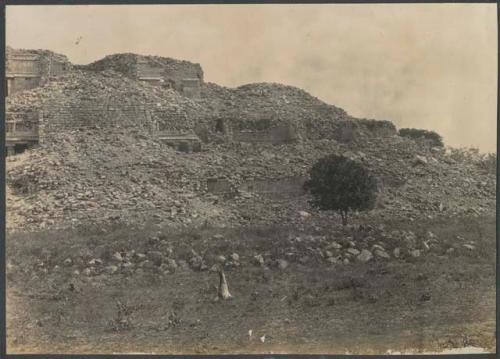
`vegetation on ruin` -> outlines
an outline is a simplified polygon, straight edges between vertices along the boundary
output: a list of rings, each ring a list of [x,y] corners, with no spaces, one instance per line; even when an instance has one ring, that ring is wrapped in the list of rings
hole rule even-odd
[[[339,212],[342,218],[342,223],[346,226],[349,211],[359,211],[373,209],[376,198],[377,184],[376,180],[365,167],[358,163],[343,156],[333,154],[322,158],[310,169],[309,173],[310,179],[304,183],[304,189],[312,194],[311,205],[322,210],[333,210]]]
[[[422,129],[408,128],[403,128],[398,131],[400,136],[415,139],[423,139],[429,141],[432,146],[443,147],[444,145],[442,138],[439,134],[433,131],[426,130]]]

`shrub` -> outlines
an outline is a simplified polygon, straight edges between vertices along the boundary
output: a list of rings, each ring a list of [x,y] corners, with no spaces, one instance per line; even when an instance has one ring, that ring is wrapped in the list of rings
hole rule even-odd
[[[478,163],[478,167],[485,171],[488,174],[496,174],[497,168],[497,155],[494,153],[489,153],[484,155],[483,155],[481,159]]]
[[[443,147],[444,145],[442,138],[439,134],[435,132],[422,129],[408,128],[401,128],[398,133],[401,137],[405,137],[415,139],[422,139],[428,141],[432,146],[439,147]]]
[[[311,205],[322,210],[333,210],[339,212],[342,218],[342,222],[345,226],[347,223],[348,212],[354,210],[368,210],[373,208],[375,204],[377,187],[376,179],[370,175],[369,171],[359,163],[342,156],[332,154],[320,159],[309,171],[310,179],[305,182],[304,189],[312,194]]]

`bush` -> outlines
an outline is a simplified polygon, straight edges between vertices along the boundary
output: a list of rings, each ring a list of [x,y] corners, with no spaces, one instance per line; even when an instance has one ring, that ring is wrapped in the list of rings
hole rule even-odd
[[[489,153],[482,156],[480,161],[478,163],[478,167],[488,174],[496,174],[497,168],[497,155],[494,153]]]
[[[354,210],[368,210],[373,208],[376,200],[377,183],[375,178],[371,176],[368,170],[359,163],[342,156],[336,155],[330,155],[320,159],[310,170],[309,173],[310,179],[305,182],[304,187],[306,191],[310,192],[313,197],[311,205],[322,210],[333,210],[339,212],[342,218],[342,223],[346,226],[347,220],[348,212]]]
[[[428,141],[432,146],[439,147],[443,147],[444,145],[442,138],[439,134],[435,132],[422,129],[406,128],[401,128],[398,133],[401,137],[405,137],[415,139],[422,139]]]

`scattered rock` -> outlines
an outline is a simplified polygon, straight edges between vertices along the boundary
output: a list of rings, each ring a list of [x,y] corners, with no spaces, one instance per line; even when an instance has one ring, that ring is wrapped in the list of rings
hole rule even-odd
[[[337,258],[333,257],[328,257],[327,260],[328,262],[333,264],[337,264],[341,263],[341,257],[340,260],[337,256]]]
[[[233,262],[238,262],[240,260],[240,256],[236,253],[232,253],[230,257]]]
[[[119,252],[115,252],[112,257],[113,260],[121,262],[122,260],[123,262],[123,258],[121,253]]]
[[[417,258],[415,257],[420,257],[421,253],[421,251],[417,249],[413,250],[410,250],[409,253],[412,257]]]
[[[278,268],[282,270],[286,269],[289,265],[288,261],[287,261],[283,259],[279,259],[277,260]]]
[[[354,248],[349,248],[348,250],[347,248],[347,253],[352,254],[350,255],[356,256],[361,253],[360,252],[360,251]]]
[[[259,255],[254,256],[254,259],[256,263],[260,265],[264,265],[264,258],[263,256],[259,254]]]
[[[305,211],[299,211],[299,214],[302,219],[306,219],[312,216],[311,215],[311,214]]]
[[[93,266],[96,265],[100,265],[102,264],[102,260],[98,259],[94,259],[96,258],[93,259],[88,262],[88,264]]]
[[[381,258],[388,259],[390,259],[390,255],[386,252],[384,250],[376,249],[374,252],[375,255]]]
[[[385,248],[382,246],[378,244],[374,244],[372,247],[372,251],[378,250],[381,251],[385,251]]]
[[[357,257],[358,260],[364,263],[368,262],[369,261],[373,258],[373,254],[368,250],[367,249],[363,249]]]
[[[204,264],[203,260],[201,256],[193,256],[192,258],[191,256],[190,262],[189,260],[191,267],[195,270],[199,270],[199,271],[203,270],[204,266]]]
[[[424,165],[428,163],[428,161],[426,157],[418,155],[416,155],[414,160],[414,164],[417,165]]]
[[[174,270],[178,268],[178,265],[174,259],[168,258],[167,258],[165,262],[166,265],[169,270]]]
[[[118,267],[114,265],[110,265],[105,268],[106,272],[106,273],[111,274],[113,274],[117,272],[118,271]]]
[[[340,249],[342,248],[342,245],[334,241],[330,243],[327,248]]]
[[[93,271],[89,268],[85,268],[82,273],[86,276],[90,276],[92,272]]]
[[[189,270],[190,268],[188,263],[184,260],[178,260],[177,263],[179,268],[185,271]]]
[[[70,258],[66,258],[68,259],[65,259],[63,263],[64,263],[64,265],[68,267],[71,266],[72,266],[73,262],[74,261]]]

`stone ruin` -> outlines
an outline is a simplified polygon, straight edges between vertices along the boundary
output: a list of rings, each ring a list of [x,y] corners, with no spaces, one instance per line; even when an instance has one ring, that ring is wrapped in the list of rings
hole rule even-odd
[[[7,47],[6,52],[6,96],[25,90],[33,89],[41,85],[47,80],[52,77],[62,75],[66,73],[71,69],[71,65],[66,56],[43,50],[18,50]]]
[[[162,133],[158,135],[159,141],[175,149],[180,152],[189,153],[196,152],[200,152],[202,148],[200,138],[194,134],[178,134],[166,133]]]
[[[200,97],[200,87],[203,83],[204,74],[200,65],[186,61],[182,61],[169,58],[131,54],[114,54],[106,57],[93,63],[78,67],[81,69],[99,71],[110,69],[120,73],[130,78],[154,85],[173,89],[190,97]]]
[[[5,125],[6,141],[6,154],[11,155],[22,152],[27,148],[38,143],[39,139],[39,113],[33,111],[29,112],[23,111],[10,111],[6,113]]]
[[[263,178],[248,178],[239,183],[235,183],[226,178],[209,178],[206,182],[206,188],[208,193],[224,197],[233,197],[239,193],[247,193],[247,194],[263,196],[268,198],[277,199],[292,198],[304,195],[303,186],[305,182],[305,177],[299,176],[293,177]]]

